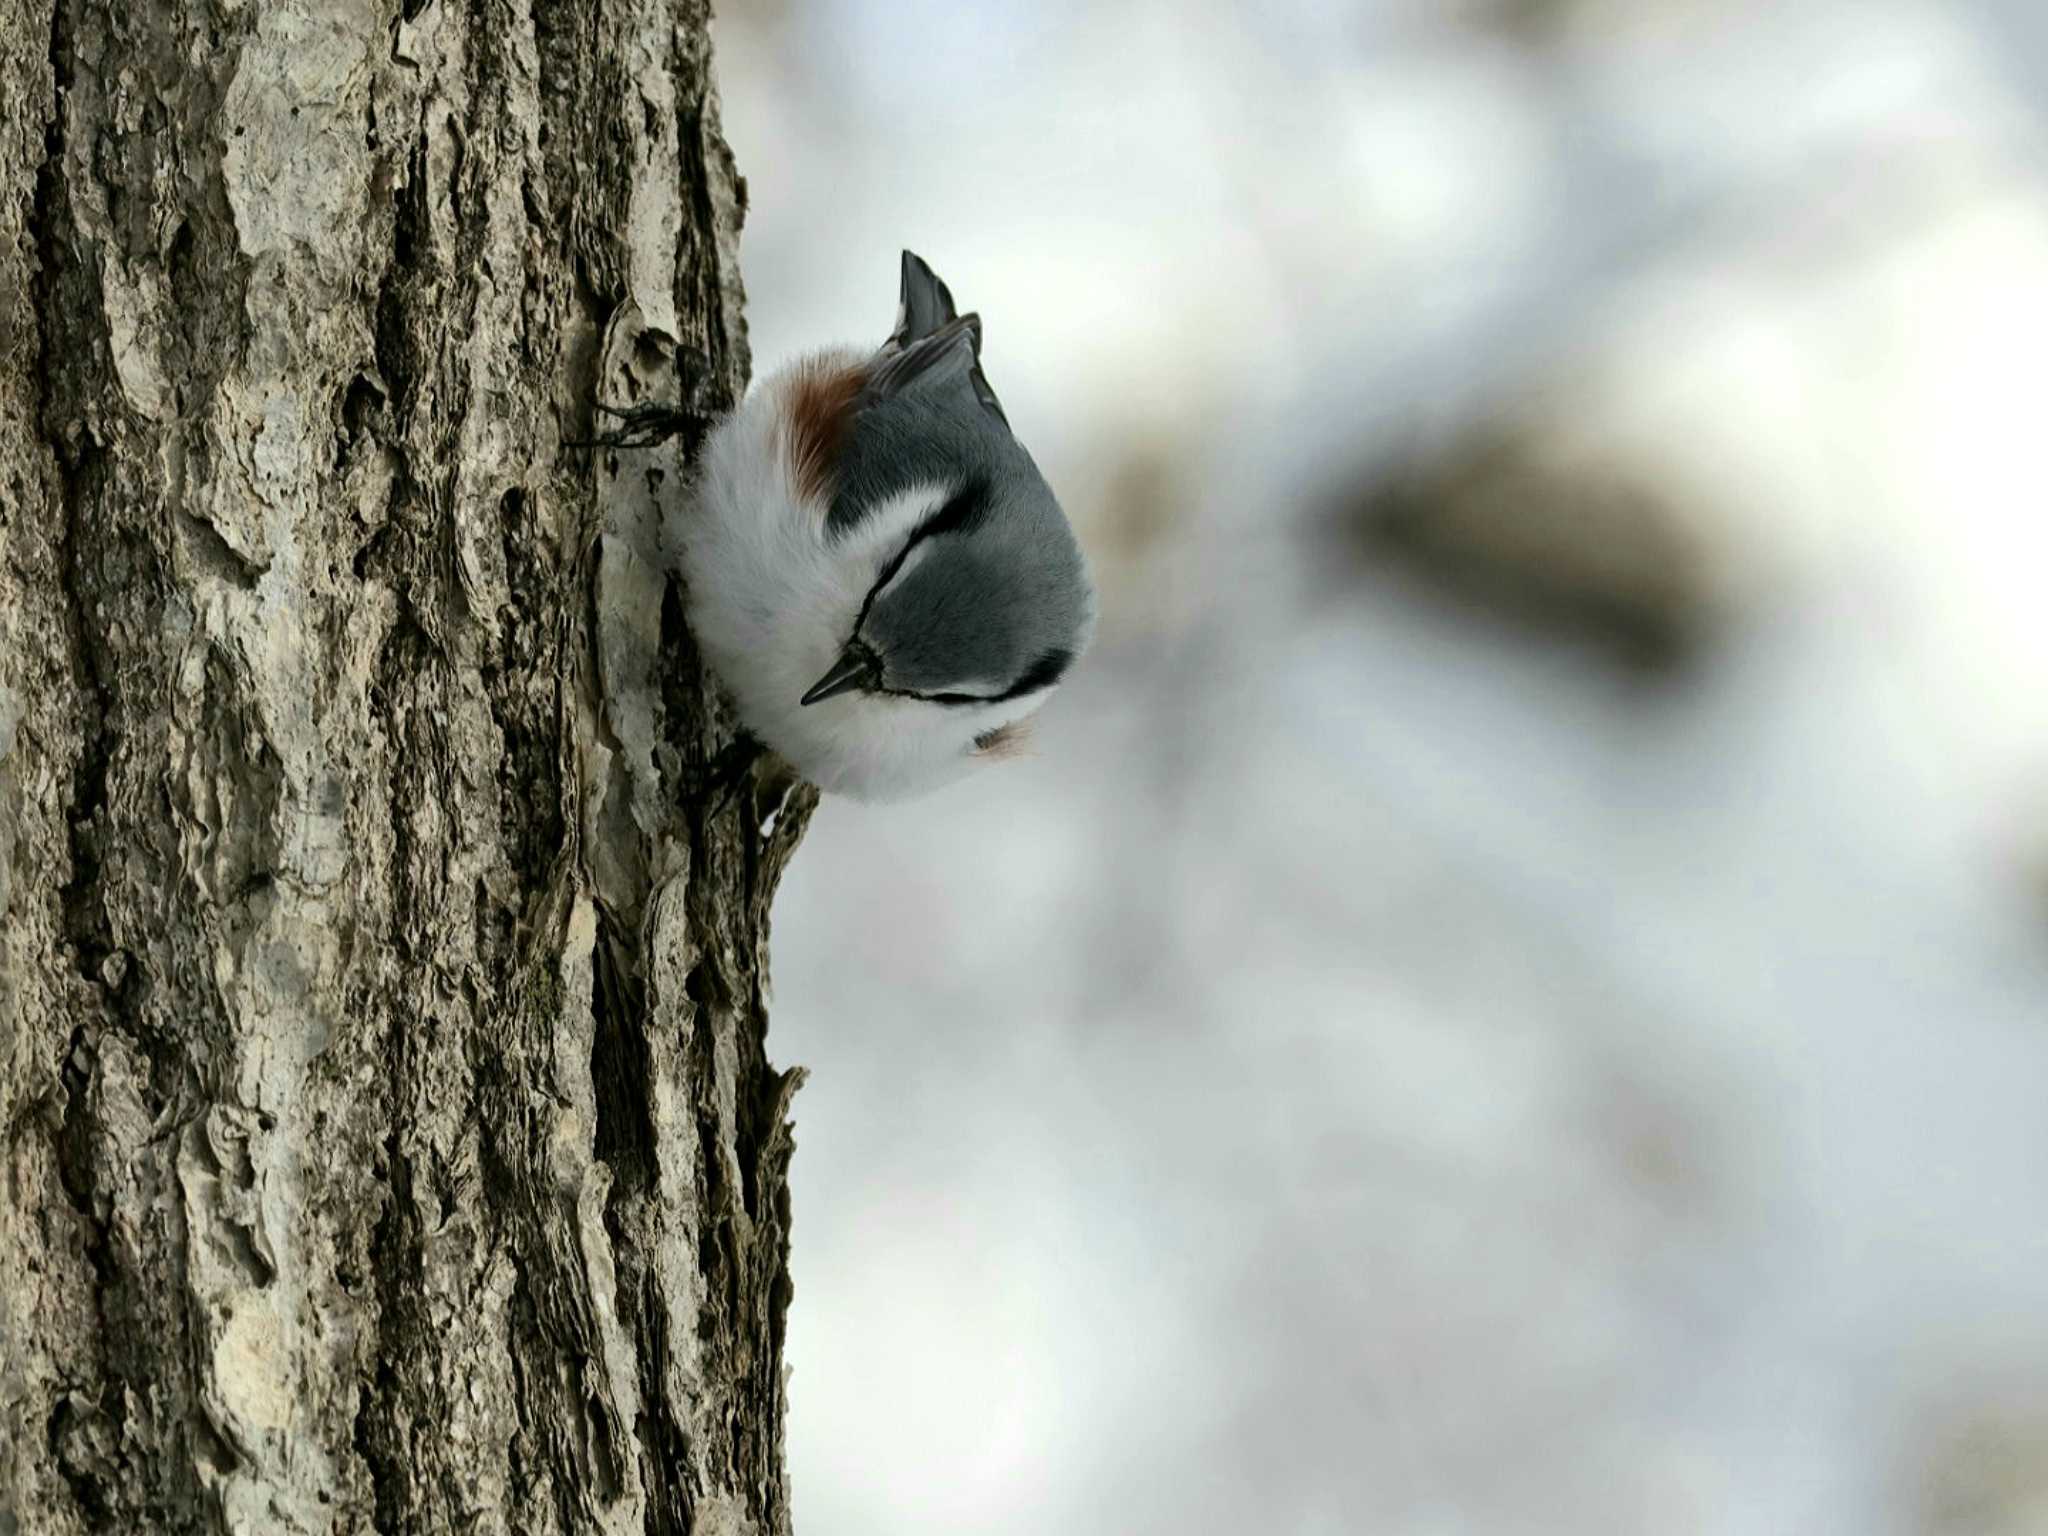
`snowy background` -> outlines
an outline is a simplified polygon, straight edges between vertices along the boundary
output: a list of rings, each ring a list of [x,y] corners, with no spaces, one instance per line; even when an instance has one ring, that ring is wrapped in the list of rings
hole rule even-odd
[[[2048,8],[2033,0],[1358,0],[730,1],[717,30],[727,127],[752,190],[744,252],[758,367],[831,340],[878,341],[894,315],[897,249],[918,249],[986,321],[988,374],[1081,530],[1104,592],[1099,646],[1042,718],[1037,753],[909,808],[823,807],[776,907],[773,1057],[814,1071],[797,1104],[791,1453],[798,1529],[814,1536],[2048,1532],[2048,119]]]

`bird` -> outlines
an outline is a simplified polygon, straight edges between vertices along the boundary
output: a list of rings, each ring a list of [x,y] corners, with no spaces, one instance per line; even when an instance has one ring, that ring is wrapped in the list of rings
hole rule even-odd
[[[868,801],[898,801],[933,790],[1019,751],[1030,721],[1091,643],[1098,605],[1086,558],[1054,492],[1015,433],[981,365],[981,318],[958,312],[951,291],[922,258],[903,251],[896,327],[876,351],[838,347],[803,355],[767,376],[704,438],[693,475],[662,513],[663,547],[682,580],[684,612],[699,649],[731,699],[745,732],[824,791]]]

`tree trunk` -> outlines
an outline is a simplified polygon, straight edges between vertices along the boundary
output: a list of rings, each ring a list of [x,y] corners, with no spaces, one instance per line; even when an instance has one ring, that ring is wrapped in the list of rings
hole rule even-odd
[[[341,0],[0,0],[0,1089],[8,1183],[0,1211],[0,1532],[785,1532],[781,1458],[790,1092],[763,1054],[766,910],[814,801],[810,790],[753,778],[727,797],[692,794],[693,774],[730,736],[659,560],[653,504],[680,471],[677,451],[591,456],[561,443],[590,432],[589,399],[675,393],[700,414],[731,403],[748,367],[735,252],[743,189],[718,130],[704,0]]]

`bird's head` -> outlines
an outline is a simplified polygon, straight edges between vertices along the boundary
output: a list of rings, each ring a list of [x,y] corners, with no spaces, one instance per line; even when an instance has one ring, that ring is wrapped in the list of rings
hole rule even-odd
[[[1046,699],[1089,641],[1096,603],[1078,543],[1052,491],[1015,435],[980,366],[981,327],[978,315],[958,315],[949,290],[920,258],[905,251],[897,329],[871,359],[841,381],[838,407],[818,412],[821,441],[810,448],[826,496],[828,540],[867,551],[873,574],[838,657],[801,698],[807,707],[853,694],[892,697],[955,713],[968,749],[987,751]]]

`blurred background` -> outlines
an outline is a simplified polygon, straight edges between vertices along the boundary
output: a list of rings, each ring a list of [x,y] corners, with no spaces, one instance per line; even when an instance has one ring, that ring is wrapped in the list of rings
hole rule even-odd
[[[893,319],[899,247],[917,248],[986,321],[988,375],[1081,530],[1104,594],[1098,648],[1042,717],[1036,753],[908,808],[823,807],[776,905],[773,1057],[813,1069],[798,1101],[790,1449],[798,1530],[840,1536],[1606,1532],[2048,1533],[2048,388],[2048,7],[2035,0],[1088,0],[731,0],[717,34],[727,127],[752,190],[744,253],[758,369],[830,340],[879,341]]]

